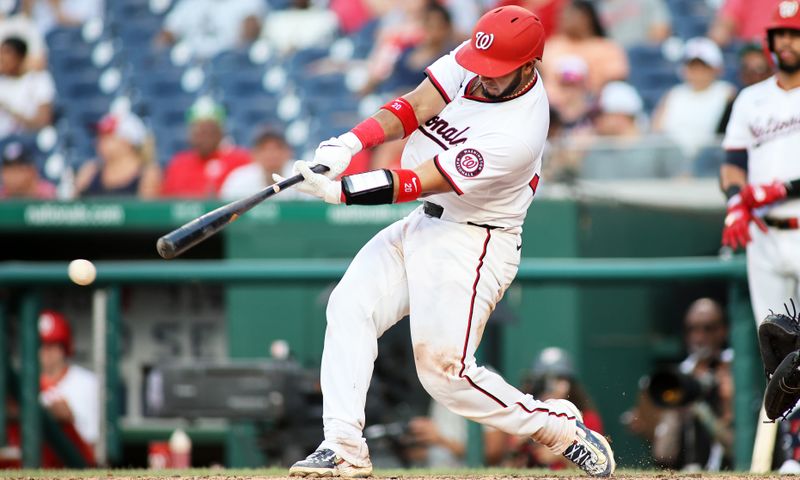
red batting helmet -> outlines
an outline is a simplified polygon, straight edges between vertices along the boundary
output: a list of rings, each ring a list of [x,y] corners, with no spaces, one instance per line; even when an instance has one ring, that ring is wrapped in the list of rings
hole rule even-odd
[[[52,310],[43,310],[40,314],[38,324],[39,335],[41,343],[54,343],[61,344],[64,348],[67,356],[72,355],[72,337],[69,325],[65,316],[59,312]]]
[[[783,29],[800,30],[800,3],[796,0],[786,0],[779,3],[777,8],[774,13],[772,20],[767,27],[767,42],[769,50],[774,52],[774,42],[772,36],[774,31]]]
[[[475,27],[470,42],[456,53],[456,60],[462,67],[477,74],[492,78],[506,75],[528,62],[535,59],[541,60],[544,48],[545,30],[538,17],[527,9],[516,6],[506,6],[493,9],[482,16]]]

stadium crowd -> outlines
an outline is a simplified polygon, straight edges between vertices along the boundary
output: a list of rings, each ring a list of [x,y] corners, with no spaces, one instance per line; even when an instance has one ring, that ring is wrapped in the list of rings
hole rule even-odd
[[[293,158],[309,159],[318,142],[343,132],[386,100],[420,82],[425,66],[463,41],[482,12],[497,5],[519,4],[539,14],[549,34],[541,70],[553,113],[544,175],[551,180],[702,177],[715,175],[721,158],[718,139],[737,89],[771,76],[771,60],[762,52],[762,33],[774,0],[138,0],[7,0],[0,2],[0,139],[3,149],[1,197],[57,198],[64,199],[103,196],[235,198],[269,182],[271,173],[288,169]],[[397,141],[356,157],[350,171],[396,165],[403,145]]]

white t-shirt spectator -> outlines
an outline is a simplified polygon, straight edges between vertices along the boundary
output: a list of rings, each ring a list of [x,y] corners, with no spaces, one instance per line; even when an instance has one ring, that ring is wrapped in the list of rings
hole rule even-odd
[[[290,9],[272,12],[267,17],[262,33],[263,38],[267,39],[270,44],[282,53],[314,47],[324,47],[332,41],[338,28],[338,19],[334,12],[326,9],[314,8],[307,9]]]
[[[64,16],[77,24],[81,24],[93,18],[102,18],[104,9],[104,0],[59,0],[60,8]],[[33,6],[31,14],[32,17],[42,35],[46,35],[49,31],[58,26],[58,20],[57,11],[49,0],[35,0]]]
[[[92,444],[96,443],[99,437],[98,394],[98,386],[96,377],[94,373],[82,367],[75,365],[70,365],[64,377],[55,385],[40,393],[40,401],[44,406],[48,406],[61,398],[66,402],[74,418],[74,427],[85,442]]]
[[[253,194],[274,183],[273,178],[267,178],[264,170],[259,164],[251,163],[237,168],[230,172],[223,184],[219,194],[222,199],[227,200],[236,200]],[[316,198],[302,193],[293,188],[284,190],[278,195],[274,197],[277,200],[305,200],[314,199]],[[292,168],[294,161],[289,161],[280,173],[285,179],[294,175]]]
[[[210,58],[220,52],[235,48],[240,42],[242,35],[242,24],[247,17],[254,16],[260,19],[264,17],[266,10],[264,0],[180,0],[165,18],[164,29],[169,32],[179,40],[187,41],[195,54],[201,58]]]
[[[0,139],[12,133],[18,133],[24,130],[23,126],[19,124],[15,118],[6,111],[6,108],[27,118],[33,117],[40,106],[52,103],[55,97],[55,87],[51,74],[46,71],[34,71],[26,73],[19,77],[0,76]]]
[[[727,82],[719,80],[703,91],[695,91],[685,84],[674,87],[665,95],[661,130],[679,146],[687,157],[691,158],[703,147],[708,145],[715,140],[716,129],[720,118],[735,90],[733,86]]]

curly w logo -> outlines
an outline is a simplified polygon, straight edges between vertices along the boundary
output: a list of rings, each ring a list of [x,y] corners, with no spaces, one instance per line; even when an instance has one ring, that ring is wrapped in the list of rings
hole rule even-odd
[[[494,38],[494,34],[489,34],[482,32],[476,32],[475,37],[475,48],[482,50],[486,50],[492,45]]]

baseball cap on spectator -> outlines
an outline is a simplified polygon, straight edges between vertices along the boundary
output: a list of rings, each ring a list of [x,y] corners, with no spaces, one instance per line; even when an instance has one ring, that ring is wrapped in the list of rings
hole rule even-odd
[[[643,109],[643,102],[640,96],[634,87],[622,81],[609,82],[602,90],[599,99],[599,109],[601,113],[622,114],[636,116],[642,113]]]
[[[147,131],[145,126],[141,119],[132,113],[109,113],[104,116],[98,124],[97,129],[99,135],[114,135],[128,142],[132,145],[138,147],[143,145],[146,139]]]
[[[556,68],[559,80],[563,83],[574,84],[583,82],[587,78],[588,72],[588,64],[581,57],[569,55],[559,58]]]
[[[225,122],[226,118],[226,113],[224,107],[209,97],[199,97],[189,109],[186,116],[188,123],[193,123],[202,120],[213,120],[222,126]]]
[[[685,45],[683,57],[685,64],[694,60],[698,60],[715,69],[722,69],[724,62],[723,55],[719,47],[711,39],[704,37],[695,37],[688,40]]]
[[[3,143],[2,149],[2,166],[19,165],[28,165],[35,164],[35,160],[32,149],[22,139],[12,138]]]

